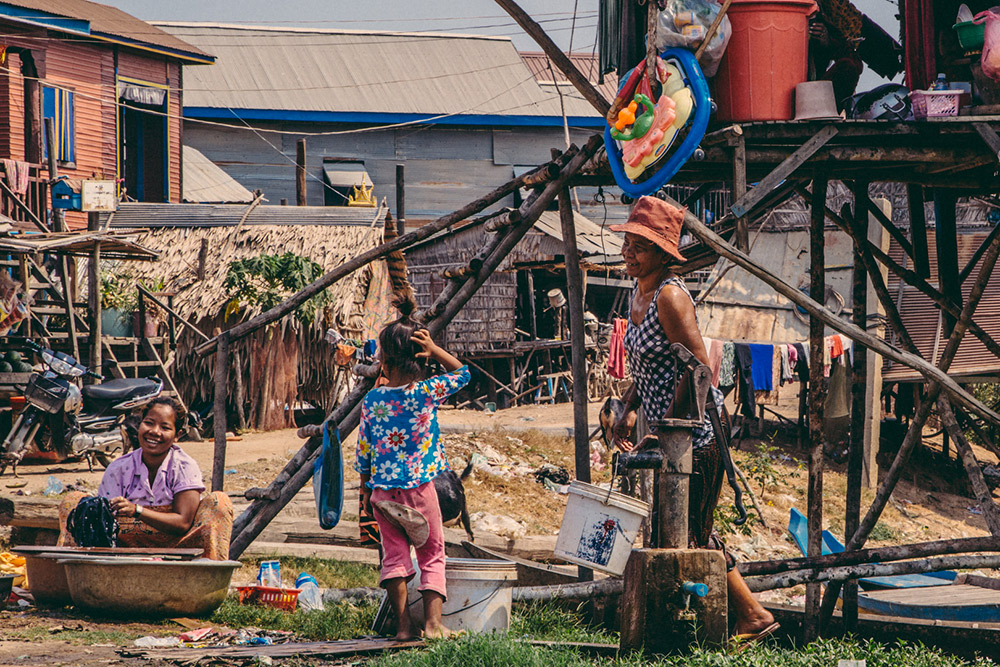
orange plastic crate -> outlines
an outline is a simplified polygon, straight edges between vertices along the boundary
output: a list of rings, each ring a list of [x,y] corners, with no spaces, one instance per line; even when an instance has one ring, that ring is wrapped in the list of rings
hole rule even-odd
[[[287,611],[295,611],[297,604],[297,599],[301,589],[267,587],[261,586],[241,586],[237,588],[241,604],[259,604],[269,606]]]

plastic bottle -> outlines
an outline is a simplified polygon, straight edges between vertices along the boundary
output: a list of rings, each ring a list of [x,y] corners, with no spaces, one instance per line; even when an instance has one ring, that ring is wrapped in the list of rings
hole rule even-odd
[[[303,572],[296,579],[295,586],[301,591],[298,597],[298,604],[300,608],[306,611],[317,610],[322,610],[324,606],[322,598],[322,593],[315,578],[307,573]]]
[[[937,78],[931,86],[931,90],[949,90],[950,86],[949,82],[948,82],[944,73],[938,73]]]

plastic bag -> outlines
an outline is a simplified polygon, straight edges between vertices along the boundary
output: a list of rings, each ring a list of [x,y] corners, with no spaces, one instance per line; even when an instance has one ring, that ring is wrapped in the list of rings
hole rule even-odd
[[[659,14],[656,38],[656,47],[659,52],[676,47],[687,48],[693,51],[697,49],[721,9],[720,5],[709,0],[667,0],[666,6]],[[731,22],[727,16],[722,19],[715,35],[699,61],[702,71],[707,78],[715,75],[732,33]]]
[[[331,442],[331,426],[328,422],[323,425],[323,444],[321,452],[315,463],[313,481],[316,506],[320,526],[325,530],[333,529],[339,522],[343,507],[344,490],[343,475],[343,464],[339,434],[336,426],[332,426],[336,444]]]
[[[974,22],[980,24],[985,22],[984,39],[984,45],[982,50],[981,63],[983,74],[992,79],[1000,81],[1000,7],[994,7],[976,15]]]

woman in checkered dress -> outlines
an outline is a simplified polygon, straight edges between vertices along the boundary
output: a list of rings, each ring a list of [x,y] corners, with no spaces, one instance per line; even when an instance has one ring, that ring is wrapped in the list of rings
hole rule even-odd
[[[628,361],[634,384],[622,399],[628,410],[615,426],[615,443],[627,452],[636,446],[629,441],[640,404],[648,421],[673,417],[676,358],[668,352],[672,343],[682,343],[694,356],[707,365],[708,355],[698,328],[694,303],[682,280],[672,271],[671,265],[684,260],[678,248],[684,212],[655,197],[643,197],[637,202],[626,224],[612,226],[612,230],[626,233],[622,251],[627,273],[636,280],[630,304],[630,315],[624,341]],[[692,548],[720,549],[726,556],[729,599],[737,618],[736,635],[746,639],[759,639],[778,629],[772,615],[754,599],[713,527],[713,514],[723,484],[723,469],[720,447],[706,414],[705,423],[693,430],[693,472],[690,478],[689,535]],[[709,397],[722,407],[722,395],[713,387]],[[686,396],[677,396],[676,404],[687,404]],[[678,393],[685,390],[686,384],[678,386]]]

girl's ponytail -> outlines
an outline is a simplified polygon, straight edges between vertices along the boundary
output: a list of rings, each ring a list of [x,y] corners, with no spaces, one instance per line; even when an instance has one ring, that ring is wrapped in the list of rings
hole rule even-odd
[[[416,356],[421,349],[411,339],[415,331],[423,327],[410,316],[416,311],[417,304],[412,290],[407,290],[393,299],[393,305],[400,313],[400,317],[386,326],[379,335],[379,345],[381,353],[383,368],[395,368],[410,376],[417,377],[424,371],[425,362]]]

